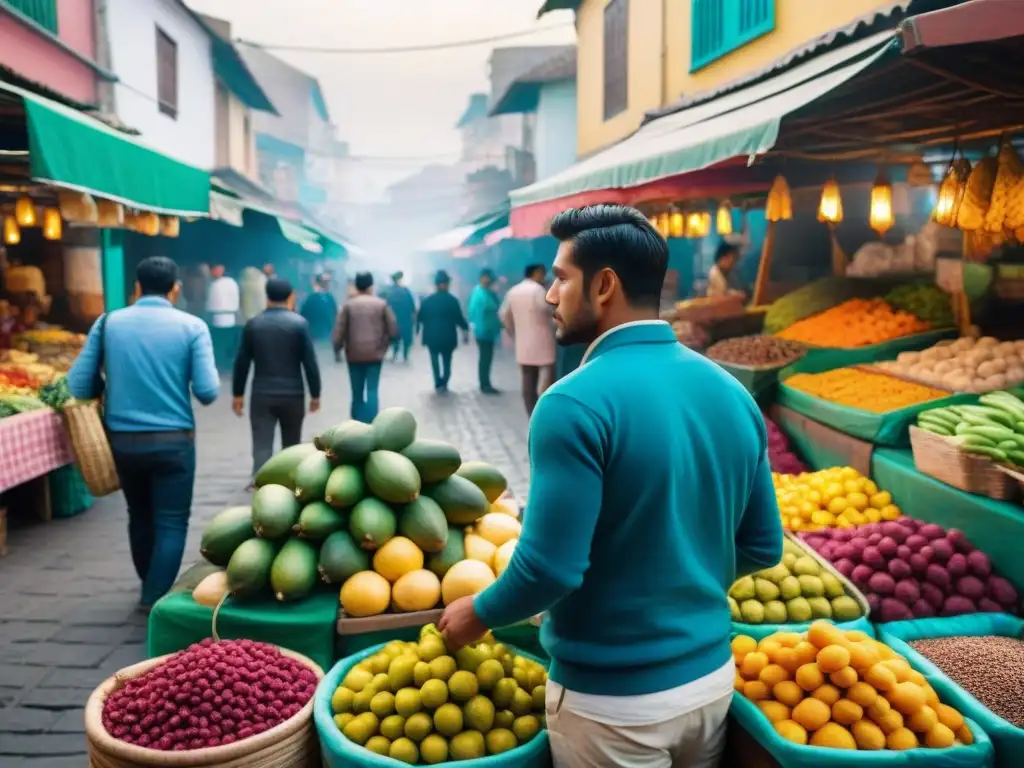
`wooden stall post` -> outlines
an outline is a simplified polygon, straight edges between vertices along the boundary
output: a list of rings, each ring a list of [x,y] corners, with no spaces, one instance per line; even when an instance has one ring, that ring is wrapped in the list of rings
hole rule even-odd
[[[830,236],[831,248],[832,271],[835,276],[845,276],[848,262],[847,256],[843,250],[838,240],[834,223],[828,222],[828,228]]]
[[[940,258],[936,260],[936,285],[949,294],[952,309],[961,336],[967,335],[971,326],[970,302],[964,290],[963,269],[964,263],[962,259]]]
[[[757,307],[762,305],[769,278],[773,252],[776,222],[768,220],[760,261],[753,291],[752,304]]]

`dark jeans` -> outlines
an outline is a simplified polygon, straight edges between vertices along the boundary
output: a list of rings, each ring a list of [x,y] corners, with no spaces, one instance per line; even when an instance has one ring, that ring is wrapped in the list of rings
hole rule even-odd
[[[479,386],[484,390],[492,389],[491,376],[491,370],[493,362],[495,342],[485,340],[477,339],[477,344],[479,349],[478,370]]]
[[[195,446],[192,434],[183,432],[147,433],[122,433],[110,434],[112,451],[128,509],[128,531],[132,559],[136,572],[143,584],[140,603],[150,606],[169,591],[178,575],[185,546],[192,501],[196,466]]]
[[[532,414],[540,395],[551,385],[554,377],[554,366],[539,366],[521,365],[522,387],[523,400],[528,416]]]
[[[413,342],[413,335],[411,331],[406,333],[402,333],[399,338],[394,339],[392,343],[392,359],[397,361],[400,349],[404,361],[408,362],[410,350]]]
[[[348,362],[348,369],[352,393],[351,418],[365,423],[371,423],[379,411],[379,387],[381,371],[381,363],[356,363]]]
[[[447,388],[450,378],[453,349],[442,349],[432,347],[428,349],[430,357],[434,381],[435,389]]]
[[[305,412],[305,396],[275,396],[255,394],[251,397],[250,410],[250,417],[252,436],[253,475],[273,456],[274,440],[278,425],[280,425],[282,449],[301,442],[301,433]]]

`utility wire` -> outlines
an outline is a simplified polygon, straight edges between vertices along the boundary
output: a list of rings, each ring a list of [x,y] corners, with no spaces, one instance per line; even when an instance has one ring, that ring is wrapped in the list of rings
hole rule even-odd
[[[373,48],[345,48],[269,43],[240,39],[240,43],[270,50],[330,54],[359,55],[381,55],[437,51],[482,45],[529,36],[550,30],[562,28],[575,25],[568,22],[486,37],[430,44]]]

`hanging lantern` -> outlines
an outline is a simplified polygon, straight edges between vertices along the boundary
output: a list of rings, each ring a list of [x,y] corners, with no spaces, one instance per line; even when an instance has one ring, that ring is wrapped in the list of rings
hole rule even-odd
[[[843,221],[843,208],[839,185],[834,179],[831,179],[824,184],[818,211],[818,220],[822,222],[833,224],[839,223]]]
[[[178,237],[180,233],[180,223],[178,218],[173,216],[164,216],[160,218],[160,234],[165,237],[174,238]]]
[[[136,215],[135,219],[136,231],[147,236],[156,236],[160,234],[160,218],[157,214],[150,212],[141,212]]]
[[[63,190],[58,193],[58,204],[63,219],[74,223],[96,225],[98,220],[98,210],[95,200],[88,194],[67,190]]]
[[[891,183],[883,171],[880,172],[871,191],[869,222],[872,229],[883,235],[894,226],[893,193]]]
[[[33,227],[37,225],[38,219],[35,204],[31,198],[27,196],[22,196],[17,201],[15,205],[15,217],[17,222],[20,227]]]
[[[122,228],[125,224],[125,216],[124,207],[119,203],[107,200],[101,200],[97,201],[98,214],[97,227],[102,228],[111,229]]]
[[[716,215],[716,230],[718,235],[728,235],[733,233],[732,216],[732,206],[727,202],[723,202],[718,208]]]
[[[701,237],[705,237],[709,235],[711,231],[712,218],[710,212],[705,211],[700,214],[699,232]]]
[[[6,245],[16,245],[20,243],[21,239],[21,230],[15,217],[9,215],[4,217],[3,222],[3,243]]]
[[[955,226],[958,213],[966,188],[966,181],[970,173],[971,167],[969,162],[964,158],[959,158],[952,161],[939,187],[936,204],[933,215],[934,220],[942,226],[951,227]]]
[[[791,195],[788,183],[782,175],[776,175],[769,193],[766,204],[766,218],[770,221],[791,220],[793,216]]]
[[[656,230],[658,229],[658,219],[657,215],[651,215],[648,219],[651,226]]]
[[[669,228],[670,236],[674,238],[681,238],[685,236],[685,218],[683,212],[676,211],[671,213],[669,221]]]
[[[701,223],[701,218],[700,213],[695,212],[689,214],[686,216],[685,237],[690,238],[697,238],[701,237],[700,233]]]
[[[63,228],[62,220],[59,209],[53,208],[45,208],[43,214],[43,236],[46,240],[57,241],[61,240]]]
[[[663,238],[668,238],[670,231],[670,214],[667,212],[658,213],[657,220],[657,229]]]

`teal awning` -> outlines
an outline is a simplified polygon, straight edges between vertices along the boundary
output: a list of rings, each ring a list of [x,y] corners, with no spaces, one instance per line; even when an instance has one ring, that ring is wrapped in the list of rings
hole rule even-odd
[[[886,55],[898,55],[899,47],[895,42],[895,32],[890,30],[825,53],[768,80],[651,121],[624,140],[542,181],[511,192],[512,205],[516,208],[587,192],[634,187],[708,167],[735,157],[752,158],[768,151],[776,144],[783,118],[831,92]]]
[[[488,234],[508,226],[510,217],[509,210],[505,208],[498,211],[493,211],[478,217],[467,224],[459,226],[430,238],[417,249],[422,252],[447,252],[466,247],[470,247],[482,244]]]
[[[299,223],[289,219],[280,216],[276,219],[281,231],[282,235],[290,241],[313,253],[318,253],[322,252],[322,247],[320,241],[319,235]]]
[[[30,175],[37,181],[90,194],[135,208],[167,215],[188,216],[206,216],[209,210],[210,174],[206,171],[172,159],[150,148],[137,139],[117,131],[81,112],[8,83],[0,82],[0,97],[10,94],[23,102],[27,129]]]

